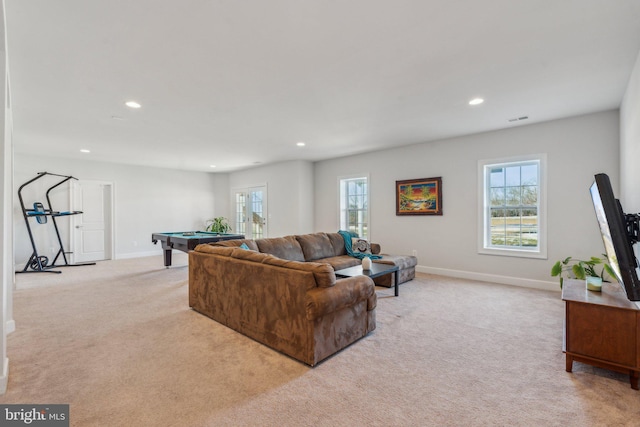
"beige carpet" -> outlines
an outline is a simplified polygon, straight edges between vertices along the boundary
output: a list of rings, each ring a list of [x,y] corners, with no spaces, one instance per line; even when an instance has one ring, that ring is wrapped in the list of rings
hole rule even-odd
[[[10,369],[8,389],[0,403],[70,404],[72,426],[558,426],[640,425],[640,393],[631,389],[626,376],[576,363],[573,374],[566,373],[562,344],[563,303],[559,293],[425,275],[400,286],[400,298],[392,297],[392,289],[378,288],[377,329],[368,336],[312,369],[257,343],[189,309],[187,302],[187,257],[176,253],[173,268],[164,269],[161,257],[100,262],[97,266],[65,268],[62,274],[18,274],[13,310],[18,329],[7,338]]]

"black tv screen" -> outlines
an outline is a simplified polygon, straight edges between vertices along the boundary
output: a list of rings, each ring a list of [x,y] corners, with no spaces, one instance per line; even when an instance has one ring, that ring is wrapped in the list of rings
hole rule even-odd
[[[627,230],[627,221],[619,201],[615,198],[608,175],[604,174],[596,174],[594,182],[590,188],[590,192],[609,264],[615,273],[617,279],[624,289],[630,301],[640,301],[640,282],[637,271],[637,262],[634,254],[632,241]]]

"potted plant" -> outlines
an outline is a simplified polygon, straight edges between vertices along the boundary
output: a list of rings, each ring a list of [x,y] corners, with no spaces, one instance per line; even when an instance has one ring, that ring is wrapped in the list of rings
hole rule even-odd
[[[557,261],[553,266],[551,270],[551,277],[559,276],[560,287],[562,288],[563,284],[563,273],[566,271],[572,273],[576,279],[584,280],[588,277],[598,277],[604,281],[605,273],[612,277],[616,277],[610,265],[606,263],[606,258],[603,254],[603,258],[597,257],[592,257],[588,260],[581,260],[570,257]],[[596,266],[602,263],[602,271],[598,274],[596,270]]]
[[[217,233],[226,233],[231,230],[231,226],[228,221],[225,217],[218,217],[211,219],[207,220],[206,225],[205,231]]]

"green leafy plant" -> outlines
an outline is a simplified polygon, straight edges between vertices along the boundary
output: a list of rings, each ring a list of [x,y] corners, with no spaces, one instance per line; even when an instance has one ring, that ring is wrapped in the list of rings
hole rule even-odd
[[[211,219],[207,220],[206,227],[205,231],[217,233],[226,233],[231,230],[231,226],[228,221],[225,217],[218,217]]]
[[[588,260],[573,259],[572,257],[568,257],[563,260],[557,261],[553,266],[551,270],[551,276],[556,277],[558,275],[561,289],[563,285],[563,273],[567,272],[577,279],[583,280],[587,277],[600,277],[604,282],[605,278],[605,273],[611,277],[616,277],[610,265],[606,263],[606,258],[603,254],[603,258],[597,257],[592,257]],[[602,270],[598,274],[595,267],[599,265],[602,264]]]

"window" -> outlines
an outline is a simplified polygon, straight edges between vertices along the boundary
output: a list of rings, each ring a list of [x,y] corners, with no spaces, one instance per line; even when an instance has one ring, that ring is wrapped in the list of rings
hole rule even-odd
[[[546,258],[545,200],[544,154],[530,157],[497,161],[479,161],[479,191],[480,195],[479,217],[481,223],[479,227],[479,253],[542,258]]]
[[[246,235],[246,216],[247,218],[246,209],[246,199],[247,193],[239,191],[235,193],[235,232],[241,234]]]
[[[369,202],[368,177],[363,176],[340,179],[340,229],[357,233],[359,237],[365,238],[369,238]]]

